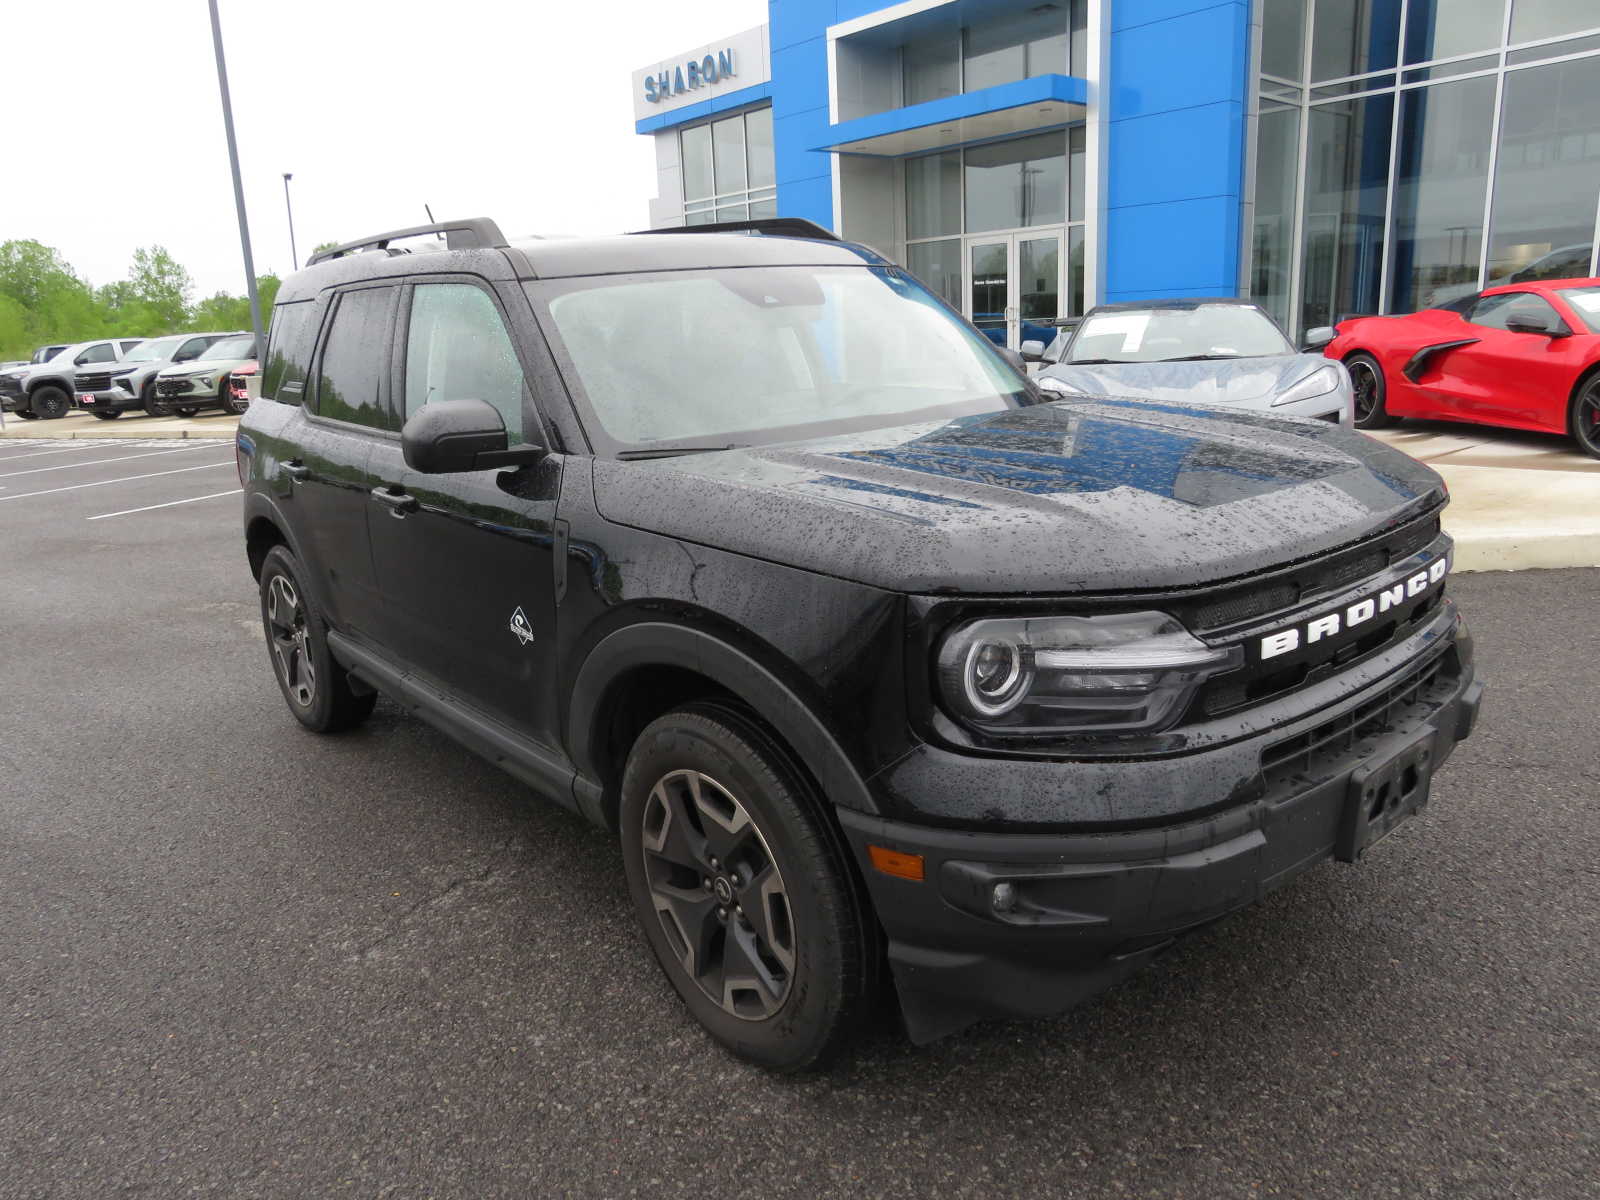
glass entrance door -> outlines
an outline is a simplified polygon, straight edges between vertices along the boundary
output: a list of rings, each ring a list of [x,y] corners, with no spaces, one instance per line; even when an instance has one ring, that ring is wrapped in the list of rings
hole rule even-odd
[[[967,315],[985,335],[998,345],[1016,349],[1027,339],[1049,342],[1056,332],[1052,322],[1061,315],[1063,252],[1063,233],[1057,231],[1045,233],[1028,232],[969,239],[967,246]]]

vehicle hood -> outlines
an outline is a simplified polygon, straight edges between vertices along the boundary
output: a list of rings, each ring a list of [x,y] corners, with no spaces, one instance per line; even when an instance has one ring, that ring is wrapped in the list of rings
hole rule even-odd
[[[1244,576],[1360,540],[1443,503],[1445,486],[1432,469],[1372,439],[1334,426],[1245,412],[1098,399],[1044,404],[980,416],[765,447],[638,461],[595,460],[596,507],[609,521],[889,589],[908,592],[1051,593],[1186,587]]]
[[[201,362],[197,360],[166,366],[158,372],[158,377],[184,377],[203,372],[209,375],[229,372],[242,363],[255,361],[253,359],[218,359]]]
[[[1130,397],[1180,404],[1253,404],[1284,391],[1330,361],[1320,354],[1290,354],[1225,360],[1112,364],[1077,366],[1060,363],[1041,372],[1040,377],[1058,379],[1086,395]]]

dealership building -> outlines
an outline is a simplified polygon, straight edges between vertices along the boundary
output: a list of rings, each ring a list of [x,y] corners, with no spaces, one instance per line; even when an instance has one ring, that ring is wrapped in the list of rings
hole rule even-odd
[[[1595,262],[1600,211],[1600,0],[905,0],[770,0],[767,24],[667,56],[632,76],[637,133],[654,138],[659,179],[650,214],[656,227],[775,216],[808,218],[894,258],[1012,346],[1047,322],[1099,303],[1167,296],[1252,295],[1296,333],[1352,313],[1408,312],[1511,279],[1600,274]]]

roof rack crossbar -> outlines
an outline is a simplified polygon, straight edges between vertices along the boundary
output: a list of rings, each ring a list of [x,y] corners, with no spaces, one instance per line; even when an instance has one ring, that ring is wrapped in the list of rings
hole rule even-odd
[[[767,235],[796,237],[830,241],[842,241],[834,232],[808,220],[791,216],[738,221],[729,221],[695,225],[631,231],[636,234],[709,234],[743,232],[753,232]]]
[[[369,249],[389,250],[390,241],[429,235],[444,235],[448,249],[504,248],[508,245],[497,224],[490,218],[472,218],[461,220],[435,223],[382,233],[335,246],[314,254],[307,262],[308,266]]]

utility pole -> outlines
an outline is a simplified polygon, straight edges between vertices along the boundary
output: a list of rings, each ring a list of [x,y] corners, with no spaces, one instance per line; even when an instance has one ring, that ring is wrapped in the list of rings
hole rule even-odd
[[[283,176],[289,236],[291,243],[291,255],[292,269],[298,270],[298,264],[292,213],[292,205],[290,201],[289,183],[292,178],[292,173],[284,172]]]
[[[258,354],[265,350],[265,341],[245,207],[226,69],[217,0],[208,0],[220,94],[226,134],[251,314]]]

